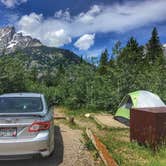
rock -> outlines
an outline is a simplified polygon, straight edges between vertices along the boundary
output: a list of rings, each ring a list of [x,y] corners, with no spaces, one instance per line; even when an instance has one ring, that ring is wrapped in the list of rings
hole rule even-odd
[[[42,44],[39,40],[35,39],[34,39],[30,36],[25,36],[21,33],[16,33],[15,28],[13,27],[7,27],[3,28],[0,28],[0,55],[5,54],[11,53],[19,49],[23,49],[29,47],[37,47],[42,46]]]
[[[92,114],[88,113],[84,115],[86,118],[90,118],[92,116],[90,115]]]
[[[14,27],[8,27],[4,28],[0,28],[0,54],[5,51],[6,47],[7,49],[8,43],[12,40],[14,33],[15,35],[15,31]]]

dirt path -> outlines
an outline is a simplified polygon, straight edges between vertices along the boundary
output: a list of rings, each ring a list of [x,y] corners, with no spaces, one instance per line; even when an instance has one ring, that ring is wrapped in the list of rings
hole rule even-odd
[[[82,131],[80,130],[74,130],[63,124],[60,125],[62,137],[63,137],[64,150],[63,163],[59,165],[62,166],[93,166],[94,164],[93,159],[91,155],[86,149],[83,143],[82,142]]]
[[[60,166],[69,166],[67,165],[76,166],[93,166],[93,165],[97,166],[101,166],[102,164],[102,162],[100,158],[95,159],[95,162],[92,154],[92,153],[87,150],[84,144],[83,131],[84,128],[89,127],[96,128],[96,125],[90,121],[90,119],[83,120],[78,118],[74,117],[74,121],[76,124],[76,126],[74,126],[78,129],[73,129],[70,127],[69,126],[69,119],[68,115],[64,112],[63,108],[56,108],[54,114],[55,118],[56,116],[55,124],[59,126],[61,130],[61,134],[63,139],[64,149],[63,163],[60,164]],[[60,120],[59,117],[66,117],[67,119]]]

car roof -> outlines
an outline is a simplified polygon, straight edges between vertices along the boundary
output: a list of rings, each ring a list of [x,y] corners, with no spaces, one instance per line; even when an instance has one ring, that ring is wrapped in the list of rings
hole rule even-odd
[[[0,95],[0,97],[39,97],[43,96],[43,94],[37,93],[8,93]]]

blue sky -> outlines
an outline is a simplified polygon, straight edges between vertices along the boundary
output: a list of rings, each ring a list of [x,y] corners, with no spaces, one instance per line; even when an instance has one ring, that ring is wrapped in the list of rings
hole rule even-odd
[[[117,40],[121,40],[123,46],[131,36],[134,36],[140,44],[145,44],[150,37],[153,26],[158,28],[161,41],[164,45],[166,42],[166,12],[165,8],[166,4],[166,0],[93,0],[0,0],[0,26],[13,25],[15,26],[17,31],[22,32],[26,35],[30,35],[41,40],[41,42],[48,46],[66,48],[71,50],[80,55],[83,55],[87,57],[99,56],[102,51],[106,48],[111,52],[112,47]]]

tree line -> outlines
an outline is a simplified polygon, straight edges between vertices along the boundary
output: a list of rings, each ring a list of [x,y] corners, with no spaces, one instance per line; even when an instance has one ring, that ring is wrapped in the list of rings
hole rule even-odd
[[[76,65],[71,64],[68,68],[64,68],[63,63],[58,65],[56,72],[51,72],[50,68],[46,69],[45,74],[39,77],[40,73],[41,72],[34,67],[28,69],[26,58],[22,55],[18,53],[14,56],[5,55],[0,58],[0,93],[19,92],[35,92],[44,93],[50,104],[63,105],[75,109],[86,108],[96,110],[107,110],[113,113],[115,112],[123,96],[130,92],[138,90],[147,90],[157,94],[166,102],[166,58],[163,52],[163,48],[160,42],[159,36],[156,28],[154,28],[151,37],[145,46],[141,46],[134,37],[130,38],[125,47],[122,48],[119,40],[112,49],[112,58],[110,58],[107,49],[102,52],[100,60],[97,66],[87,64],[82,61]]]

